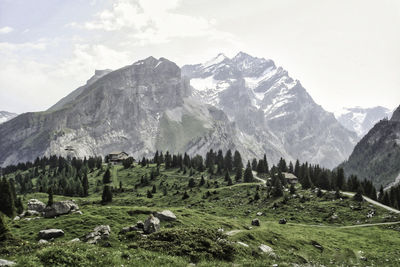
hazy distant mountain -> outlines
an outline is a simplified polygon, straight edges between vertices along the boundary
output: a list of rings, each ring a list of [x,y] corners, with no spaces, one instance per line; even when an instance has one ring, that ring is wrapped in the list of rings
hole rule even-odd
[[[317,105],[303,87],[300,82],[291,78],[286,70],[276,66],[272,60],[253,57],[245,53],[241,52],[233,58],[229,58],[222,54],[202,64],[182,66],[182,73],[191,79],[190,84],[194,89],[193,94],[205,102],[223,110],[228,116],[252,142],[248,147],[251,151],[261,147],[275,163],[281,155],[289,160],[299,159],[315,163],[319,163],[327,167],[332,167],[341,162],[349,156],[357,140],[356,134],[344,128],[331,113],[325,111],[321,106]]]
[[[0,124],[5,122],[17,116],[18,114],[5,111],[0,111]]]
[[[390,120],[385,119],[378,122],[361,140],[355,147],[353,152],[347,161],[342,164],[346,173],[349,174],[355,174],[364,179],[364,178],[371,179],[375,185],[381,185],[386,186],[394,181],[400,174],[400,105],[394,112]]]
[[[158,59],[151,57],[112,72],[107,71],[93,78],[84,86],[79,88],[67,96],[46,112],[25,113],[12,120],[0,125],[0,164],[5,165],[33,159],[38,156],[55,154],[65,156],[72,153],[72,156],[105,155],[112,151],[120,150],[125,151],[136,158],[151,155],[157,150],[176,152],[204,153],[211,148],[220,149],[239,149],[249,157],[254,155],[246,151],[237,138],[240,134],[222,111],[191,98],[189,82],[181,77],[181,69],[174,63],[164,58]],[[73,152],[64,150],[68,146],[72,146]]]
[[[381,106],[376,107],[368,108],[357,107],[351,108],[346,108],[334,113],[337,119],[342,125],[348,129],[357,133],[360,138],[364,136],[378,121],[384,118],[390,118],[392,111],[386,108]]]

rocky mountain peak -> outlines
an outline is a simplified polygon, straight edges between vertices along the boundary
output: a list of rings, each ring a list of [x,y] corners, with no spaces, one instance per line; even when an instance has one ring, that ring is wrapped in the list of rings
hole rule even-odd
[[[400,122],[400,105],[393,113],[393,114],[390,120],[392,121],[399,122]]]

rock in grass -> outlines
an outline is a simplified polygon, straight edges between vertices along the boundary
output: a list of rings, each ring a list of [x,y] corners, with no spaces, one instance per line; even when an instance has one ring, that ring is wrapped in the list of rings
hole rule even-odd
[[[156,232],[160,230],[160,220],[152,215],[150,215],[146,221],[144,223],[144,231],[146,234],[150,234]]]
[[[44,217],[49,218],[65,214],[68,214],[72,212],[80,210],[79,209],[79,207],[74,201],[68,200],[64,201],[56,202],[50,207],[46,207],[44,211]]]
[[[271,256],[275,256],[275,254],[272,248],[267,245],[263,244],[262,243],[259,247],[259,248],[263,254],[264,253],[265,253]]]
[[[256,226],[260,226],[260,222],[259,219],[255,218],[257,219],[253,219],[251,222],[251,225]]]
[[[138,221],[136,225],[137,228],[138,226],[138,228],[143,230],[144,229],[144,225],[143,221]]]
[[[46,207],[46,205],[42,202],[36,199],[30,199],[28,202],[27,206],[28,210],[31,210],[39,212],[43,212]]]
[[[48,230],[43,230],[39,232],[39,238],[42,239],[48,240],[48,239],[60,237],[64,235],[64,231],[60,229],[46,229]]]
[[[155,212],[154,216],[156,217],[161,221],[175,221],[176,219],[176,215],[172,212],[169,210],[165,210],[160,212]]]
[[[80,239],[79,238],[75,238],[69,241],[69,243],[81,242],[80,241]]]
[[[12,266],[16,264],[15,262],[2,259],[0,259],[0,266]]]
[[[86,242],[90,244],[95,244],[100,240],[108,239],[111,232],[111,229],[109,225],[101,225],[94,228],[93,232],[90,233],[86,235],[84,239],[85,241]]]
[[[240,241],[239,241],[236,243],[244,247],[249,247],[249,245]]]

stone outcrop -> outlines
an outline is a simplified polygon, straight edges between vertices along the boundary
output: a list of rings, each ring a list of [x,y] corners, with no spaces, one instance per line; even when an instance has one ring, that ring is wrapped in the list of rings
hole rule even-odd
[[[43,230],[39,232],[39,238],[42,239],[48,240],[53,238],[57,238],[62,236],[64,235],[64,231],[60,229],[46,229],[48,230]]]
[[[79,207],[74,201],[68,200],[64,201],[56,202],[50,207],[46,207],[44,211],[44,217],[48,218],[57,216],[71,213],[79,210]]]
[[[90,244],[95,244],[99,241],[108,239],[111,233],[111,229],[109,225],[101,225],[94,228],[93,232],[90,233],[85,236],[84,241]]]
[[[160,212],[155,212],[154,215],[156,217],[161,221],[175,221],[176,219],[176,215],[172,212],[169,210],[165,210]]]
[[[152,215],[150,215],[146,221],[144,223],[144,233],[149,234],[156,232],[160,230],[160,220]]]
[[[46,207],[46,205],[42,202],[36,199],[31,199],[28,201],[27,208],[30,212],[31,211],[43,212]]]

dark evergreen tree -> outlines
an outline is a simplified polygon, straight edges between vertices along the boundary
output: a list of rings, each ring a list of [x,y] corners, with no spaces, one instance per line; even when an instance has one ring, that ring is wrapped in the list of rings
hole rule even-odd
[[[103,184],[106,184],[111,183],[111,173],[109,168],[108,167],[103,176]]]
[[[243,169],[243,163],[242,158],[240,152],[236,150],[234,154],[233,166],[235,170],[238,168]]]
[[[252,173],[252,169],[249,161],[248,160],[247,166],[244,173],[244,181],[245,183],[249,183],[254,181],[254,178]]]
[[[258,165],[257,160],[255,157],[252,161],[251,168],[253,171],[257,171],[257,167]]]
[[[48,198],[47,207],[51,207],[53,204],[54,203],[53,198],[53,191],[51,186],[48,191]]]
[[[258,201],[260,198],[259,192],[257,190],[254,197],[254,201]]]
[[[242,179],[243,172],[242,168],[236,168],[235,176],[235,180],[236,182],[240,182]]]
[[[345,177],[343,168],[339,168],[337,169],[336,180],[336,188],[337,186],[339,190],[343,190],[345,187]]]
[[[293,194],[291,195],[296,194],[296,189],[293,183],[292,185],[291,183],[290,188],[290,194]]]
[[[15,207],[18,214],[20,214],[24,211],[23,202],[22,204],[22,199],[19,197],[18,197],[15,203]]]
[[[182,197],[182,200],[188,199],[190,197],[186,191],[185,191]]]
[[[232,172],[233,168],[233,162],[232,153],[230,149],[226,152],[224,160],[224,166],[225,170],[230,171],[228,172]]]
[[[362,202],[363,201],[362,190],[359,186],[359,188],[358,188],[356,193],[353,197],[353,201],[354,200],[358,202]]]
[[[196,186],[196,182],[195,182],[194,178],[190,178],[189,180],[188,187],[191,188],[195,187]]]
[[[147,190],[147,198],[153,198],[153,195],[151,191],[149,190]]]
[[[151,193],[154,194],[157,192],[156,185],[153,185]]]
[[[104,185],[103,189],[102,198],[102,203],[105,204],[111,202],[112,202],[112,194],[111,187],[108,185]]]
[[[203,175],[202,174],[201,179],[199,185],[199,186],[203,186],[205,184],[205,180]]]
[[[86,171],[83,175],[82,182],[83,192],[83,196],[87,197],[89,194],[89,183]]]
[[[3,178],[0,183],[0,211],[2,212],[9,217],[13,217],[15,214],[15,206],[13,196],[14,193],[12,192],[10,184],[8,180],[4,177]]]

